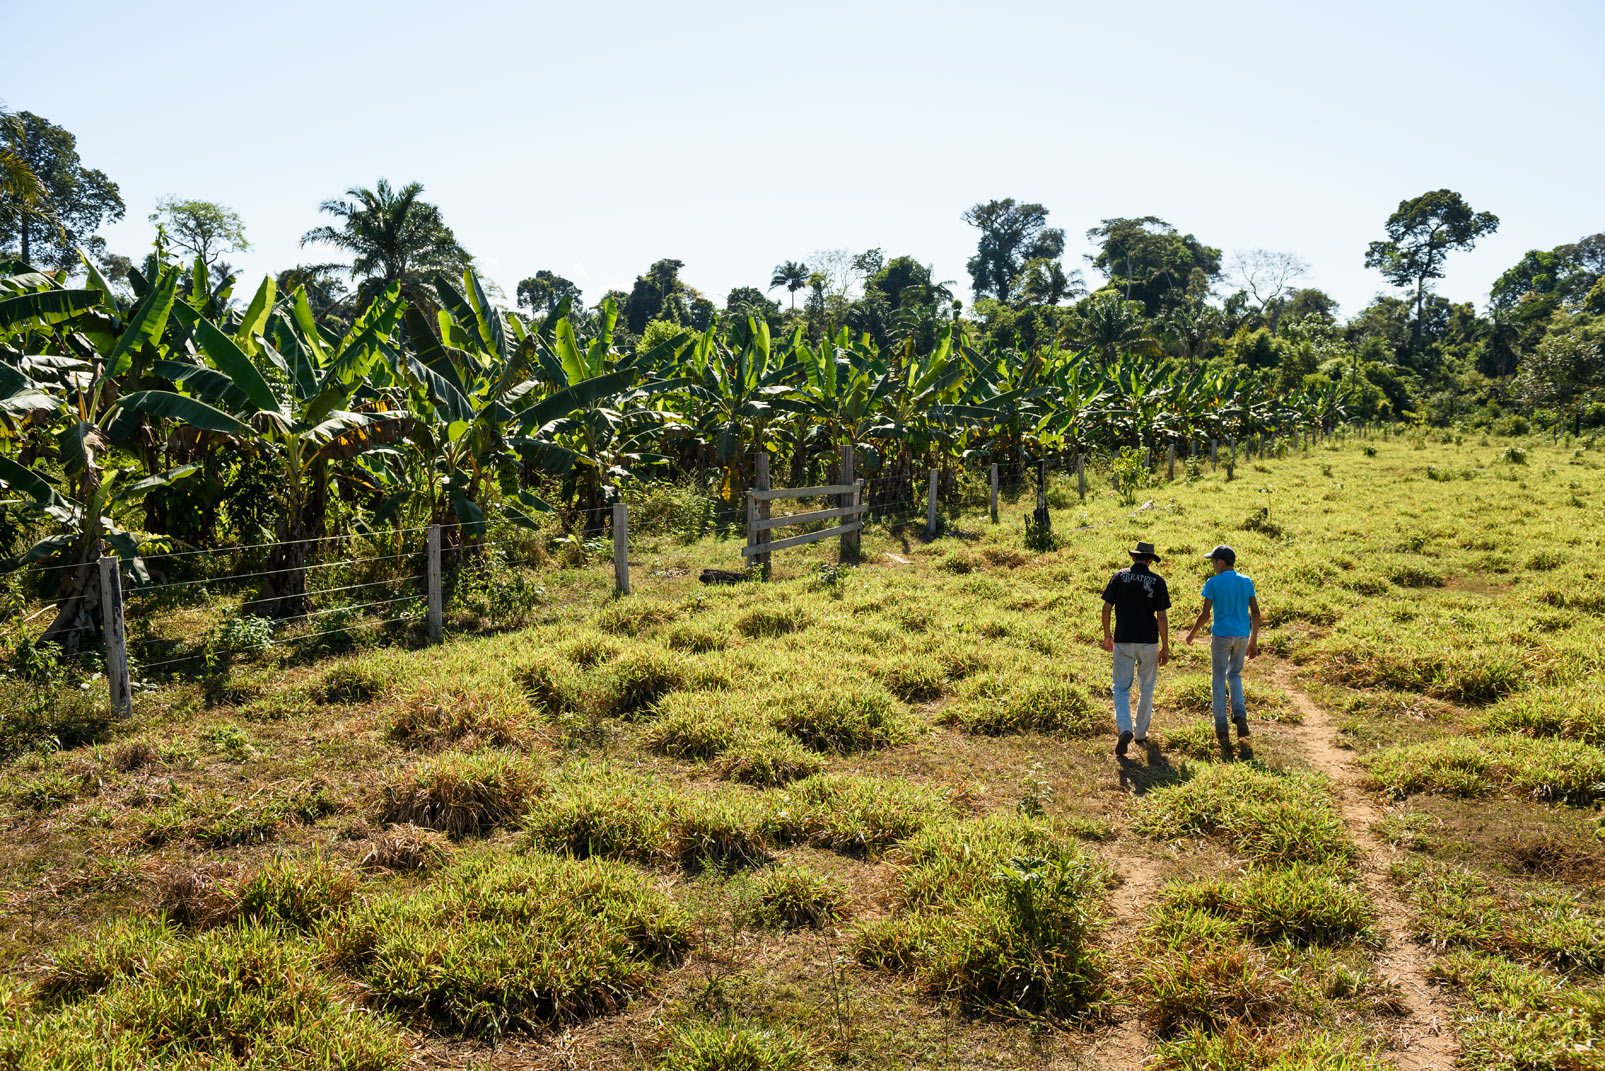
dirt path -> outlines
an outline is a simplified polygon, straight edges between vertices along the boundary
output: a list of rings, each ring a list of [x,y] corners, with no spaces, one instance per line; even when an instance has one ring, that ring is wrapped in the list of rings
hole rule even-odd
[[[1121,882],[1111,895],[1108,931],[1115,970],[1131,971],[1140,965],[1140,960],[1132,953],[1145,917],[1145,908],[1154,902],[1164,882],[1162,871],[1157,862],[1142,855],[1130,855],[1119,858],[1117,869]],[[1144,1065],[1152,1051],[1152,1040],[1143,1030],[1138,1007],[1127,1005],[1115,1012],[1111,1026],[1099,1033],[1083,1054],[1080,1066],[1102,1069],[1136,1069]]]
[[[1448,1006],[1428,980],[1430,957],[1410,939],[1410,911],[1387,876],[1390,849],[1373,832],[1382,812],[1361,785],[1361,775],[1352,753],[1334,745],[1337,726],[1323,709],[1302,692],[1283,666],[1268,675],[1289,697],[1302,722],[1284,729],[1298,743],[1307,764],[1329,777],[1351,836],[1360,851],[1361,881],[1376,908],[1385,943],[1375,960],[1380,971],[1398,986],[1404,1013],[1391,1025],[1396,1051],[1392,1054],[1402,1071],[1449,1071],[1459,1050],[1447,1014]]]

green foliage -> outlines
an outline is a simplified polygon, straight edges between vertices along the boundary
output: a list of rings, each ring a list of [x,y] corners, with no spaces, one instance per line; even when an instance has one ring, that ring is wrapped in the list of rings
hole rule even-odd
[[[463,1035],[497,1037],[506,1033],[541,1031],[617,1011],[662,967],[678,962],[691,944],[691,927],[683,911],[648,879],[626,866],[601,860],[577,860],[533,853],[518,855],[480,855],[460,860],[417,893],[396,892],[363,902],[327,930],[324,940],[332,957],[368,985],[382,1004],[426,1015],[443,1028]]]

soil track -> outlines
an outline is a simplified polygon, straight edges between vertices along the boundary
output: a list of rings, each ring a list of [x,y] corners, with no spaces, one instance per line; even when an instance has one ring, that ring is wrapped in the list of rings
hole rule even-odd
[[[1410,938],[1410,910],[1386,875],[1393,851],[1373,832],[1383,813],[1364,789],[1354,754],[1335,745],[1337,726],[1328,714],[1299,688],[1288,666],[1266,659],[1262,673],[1286,693],[1302,722],[1286,726],[1257,722],[1255,728],[1293,740],[1303,762],[1331,779],[1333,793],[1357,850],[1360,880],[1376,910],[1383,943],[1374,960],[1381,976],[1395,987],[1400,1015],[1387,1025],[1391,1058],[1402,1071],[1452,1071],[1458,1051],[1444,995],[1429,982],[1430,956]],[[1158,861],[1142,853],[1119,857],[1115,864],[1122,883],[1112,896],[1109,940],[1118,970],[1136,967],[1131,951],[1144,918],[1144,908],[1155,900],[1165,880]],[[1127,1006],[1082,1054],[1082,1066],[1100,1069],[1139,1069],[1151,1056],[1153,1040],[1143,1029],[1137,1008]],[[1123,781],[1128,791],[1141,792],[1141,786]]]
[[[1459,1050],[1447,1015],[1448,1003],[1428,978],[1429,956],[1410,937],[1410,910],[1386,874],[1393,850],[1377,837],[1374,830],[1383,813],[1363,787],[1354,754],[1335,745],[1337,727],[1325,710],[1304,694],[1285,666],[1274,666],[1268,675],[1289,697],[1302,721],[1284,730],[1299,743],[1304,761],[1329,778],[1351,836],[1358,847],[1361,882],[1376,908],[1385,943],[1375,959],[1379,970],[1398,987],[1402,1013],[1393,1026],[1393,1058],[1403,1071],[1449,1071]]]

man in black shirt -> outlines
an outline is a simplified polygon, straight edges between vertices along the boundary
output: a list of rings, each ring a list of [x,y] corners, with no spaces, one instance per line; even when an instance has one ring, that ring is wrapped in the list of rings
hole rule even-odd
[[[1169,661],[1168,609],[1170,601],[1165,580],[1151,571],[1150,565],[1161,561],[1152,543],[1140,542],[1129,552],[1133,565],[1113,575],[1103,594],[1103,648],[1113,653],[1113,687],[1118,737],[1115,754],[1124,757],[1132,740],[1144,745],[1151,716],[1157,668]],[[1132,720],[1129,697],[1134,675],[1139,683],[1140,691],[1135,727]],[[1116,620],[1111,634],[1111,614]]]

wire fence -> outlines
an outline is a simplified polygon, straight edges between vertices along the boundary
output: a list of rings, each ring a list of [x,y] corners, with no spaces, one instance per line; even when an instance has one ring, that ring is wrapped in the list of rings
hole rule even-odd
[[[447,613],[456,628],[501,628],[524,623],[548,594],[537,576],[549,567],[613,568],[615,591],[628,592],[630,569],[652,580],[683,575],[693,567],[671,544],[712,535],[753,538],[745,497],[719,501],[708,487],[694,514],[659,524],[644,538],[614,532],[613,522],[532,531],[509,523],[399,527],[211,547],[178,546],[142,553],[137,561],[115,559],[117,627],[103,614],[95,562],[36,562],[19,570],[42,593],[67,570],[80,570],[83,582],[68,599],[56,594],[0,626],[0,644],[19,643],[42,630],[43,618],[82,603],[78,616],[53,621],[48,637],[64,646],[93,648],[127,624],[125,655],[131,682],[152,684],[189,671],[212,672],[241,658],[276,649],[290,656],[349,648],[367,631],[385,643],[424,643],[438,638]],[[1149,450],[1139,459],[1065,449],[1034,457],[1020,453],[973,455],[930,468],[904,461],[855,481],[864,524],[898,530],[923,522],[932,538],[956,515],[1043,498],[1061,509],[1072,494],[1083,500],[1139,476],[1150,484],[1198,475],[1205,464],[1217,470],[1255,458],[1310,446],[1305,441],[1179,442],[1174,453]],[[813,512],[829,513],[850,497],[837,492],[774,500],[774,518]],[[801,534],[818,534],[845,526],[841,516],[797,523]],[[1062,530],[1069,533],[1101,527],[1130,516],[1122,514]],[[811,475],[828,480],[839,477],[816,467]]]

